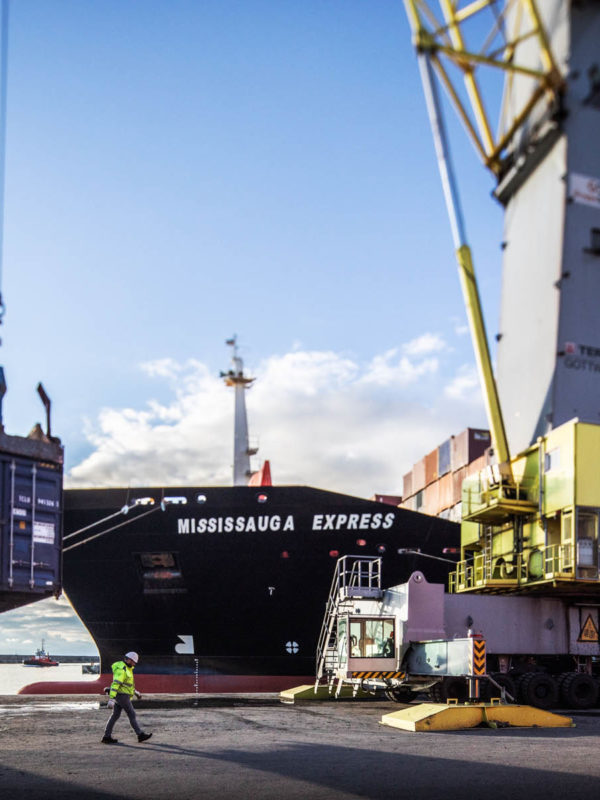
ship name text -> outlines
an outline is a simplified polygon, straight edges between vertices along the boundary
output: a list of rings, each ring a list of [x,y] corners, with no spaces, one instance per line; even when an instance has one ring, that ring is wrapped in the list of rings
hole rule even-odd
[[[183,535],[192,534],[240,532],[292,531],[296,529],[294,515],[225,516],[200,518],[177,518],[177,533]],[[394,513],[351,513],[313,514],[311,526],[312,531],[368,530],[387,529],[392,528],[395,518]]]
[[[390,512],[386,514],[378,513],[353,513],[347,514],[343,513],[335,514],[317,514],[313,516],[313,530],[366,530],[370,529],[375,530],[381,528],[387,529],[391,527],[394,521],[394,514]]]
[[[261,516],[214,517],[197,519],[193,518],[181,518],[177,519],[178,527],[178,534],[237,532],[274,531],[287,531],[294,530],[294,519],[292,515],[283,518],[279,515]]]

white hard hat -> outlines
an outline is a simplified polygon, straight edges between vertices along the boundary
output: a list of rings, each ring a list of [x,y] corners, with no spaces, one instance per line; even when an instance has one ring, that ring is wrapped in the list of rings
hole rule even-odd
[[[132,651],[125,653],[125,658],[127,658],[131,660],[136,664],[138,663],[139,657],[137,653]]]

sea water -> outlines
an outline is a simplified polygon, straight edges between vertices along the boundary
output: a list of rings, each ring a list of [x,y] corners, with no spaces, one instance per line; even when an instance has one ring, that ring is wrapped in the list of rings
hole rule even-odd
[[[70,663],[68,664],[61,664],[57,667],[28,667],[21,664],[0,664],[0,695],[13,695],[18,693],[20,689],[29,684],[39,682],[62,681],[93,681],[98,679],[98,675],[82,674],[82,663]]]

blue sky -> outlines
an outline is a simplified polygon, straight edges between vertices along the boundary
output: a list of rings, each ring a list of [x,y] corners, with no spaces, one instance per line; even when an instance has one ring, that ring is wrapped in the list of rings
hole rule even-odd
[[[53,401],[53,431],[66,446],[67,486],[230,481],[233,399],[217,378],[230,357],[223,340],[237,332],[245,364],[258,380],[248,395],[250,426],[278,482],[310,484],[367,496],[375,492],[401,493],[401,475],[428,450],[468,425],[485,425],[465,322],[451,239],[416,62],[401,0],[20,0],[11,4],[9,53],[3,296],[7,307],[0,354],[10,388],[3,408],[7,432],[24,435],[44,414],[34,389],[41,379]],[[500,282],[501,212],[489,195],[493,185],[456,123],[450,123],[463,201],[490,334],[496,331]],[[52,650],[67,648],[48,631],[46,641]]]

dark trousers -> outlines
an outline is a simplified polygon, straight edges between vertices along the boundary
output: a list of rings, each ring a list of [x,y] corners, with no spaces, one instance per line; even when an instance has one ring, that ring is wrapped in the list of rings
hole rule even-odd
[[[122,710],[124,710],[135,733],[139,735],[141,733],[141,729],[138,724],[135,712],[129,695],[121,693],[117,693],[115,700],[115,705],[111,716],[109,719],[105,729],[104,736],[110,737],[114,726],[121,714]]]

